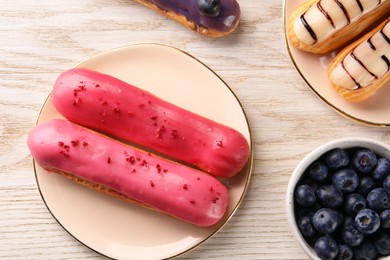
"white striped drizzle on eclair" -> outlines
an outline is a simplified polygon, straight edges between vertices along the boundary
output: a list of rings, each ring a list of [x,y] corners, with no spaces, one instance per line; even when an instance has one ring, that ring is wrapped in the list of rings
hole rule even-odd
[[[379,33],[385,40],[388,44],[389,46],[390,44],[390,40],[389,36],[386,35],[383,30],[385,28],[382,28],[379,32]],[[367,41],[367,42],[371,49],[375,51],[376,49],[375,45],[373,44],[372,43],[372,37],[370,37]],[[390,67],[390,62],[388,58],[384,55],[381,55],[381,57],[386,63],[388,67],[388,71],[387,69],[388,72]]]
[[[308,31],[314,42],[311,44],[316,44],[319,40],[316,33],[315,32],[308,21],[306,20],[305,16],[307,12],[309,9],[300,16],[300,20],[306,29]],[[322,4],[322,0],[319,0],[316,5],[318,9],[326,18],[334,29],[336,29],[336,26],[334,20],[327,10],[324,8]],[[340,0],[333,0],[337,5],[340,9],[344,15],[345,21],[346,21],[346,25],[345,26],[349,25],[354,18],[353,16],[352,19],[347,9],[345,6]],[[361,1],[359,0],[355,0],[358,7],[360,11],[360,14],[362,14],[366,11]],[[384,1],[380,0],[378,0],[375,6],[379,6]]]
[[[363,58],[358,58],[356,54],[355,55],[356,48],[354,48],[350,53],[349,55],[359,64],[364,71],[372,76],[372,80],[376,80],[383,75],[378,75],[369,69],[367,64],[364,62]],[[341,62],[342,67],[350,77],[352,80],[356,85],[354,89],[358,89],[366,86],[364,86],[356,80],[354,76],[353,77],[345,64],[345,60],[344,58]],[[390,41],[389,36],[388,36],[384,33],[384,29],[386,26],[390,26],[390,25],[389,21],[381,30],[379,30],[377,34],[381,36],[387,43],[387,48],[390,48]],[[384,63],[385,62],[387,66],[387,69],[385,73],[389,72],[390,67],[390,63],[389,58],[384,54],[385,50],[380,56]],[[376,34],[368,38],[366,42],[370,49],[374,50],[372,51],[377,51],[377,47],[375,45],[372,41],[372,37]],[[364,73],[363,70],[362,73]]]
[[[363,101],[384,85],[390,79],[390,16],[387,19],[366,35],[348,46],[337,55],[329,66],[328,73],[329,79],[331,84],[341,96],[350,101],[357,102]]]

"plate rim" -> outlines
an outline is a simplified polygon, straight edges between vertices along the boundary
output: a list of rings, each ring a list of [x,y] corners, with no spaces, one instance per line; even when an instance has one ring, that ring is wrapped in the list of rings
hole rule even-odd
[[[218,227],[207,236],[200,241],[183,251],[181,251],[170,256],[166,256],[160,259],[169,259],[178,257],[190,252],[208,241],[218,233],[230,220],[235,214],[242,203],[247,192],[253,172],[254,152],[252,133],[248,117],[241,102],[233,90],[217,73],[204,63],[197,58],[182,49],[170,45],[158,43],[139,43],[135,44],[126,45],[110,49],[105,51],[101,51],[97,54],[91,56],[75,65],[74,67],[79,67],[90,60],[109,53],[126,49],[132,48],[152,46],[159,47],[170,48],[176,51],[178,51],[201,64],[203,66],[221,81],[230,92],[238,104],[245,119],[247,125],[250,151],[248,161],[244,168],[247,169],[247,175],[242,193],[237,203],[232,210],[229,216],[224,220],[218,223]],[[92,251],[102,256],[112,259],[114,258],[89,246],[74,235],[59,221],[48,205],[42,192],[38,178],[37,169],[38,164],[36,162],[34,158],[32,158],[32,162],[35,179],[40,195],[48,211],[59,225],[72,237],[81,244]],[[50,97],[52,91],[50,91],[40,108],[38,115],[35,121],[34,127],[38,125],[44,108]]]
[[[287,50],[291,61],[299,74],[304,81],[315,94],[318,98],[319,98],[326,104],[334,110],[343,116],[353,121],[367,126],[384,127],[388,127],[390,126],[390,122],[388,123],[375,122],[367,120],[362,119],[352,115],[346,112],[329,102],[326,98],[319,94],[306,78],[296,62],[292,53],[291,50],[292,47],[289,41],[287,33],[287,1],[289,0],[283,0],[283,8],[282,12],[283,20],[283,30],[284,38]]]

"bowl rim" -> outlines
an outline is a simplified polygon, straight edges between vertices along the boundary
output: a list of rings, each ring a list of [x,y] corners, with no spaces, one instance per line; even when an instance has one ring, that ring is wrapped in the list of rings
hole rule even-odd
[[[319,259],[314,250],[305,240],[298,228],[296,223],[294,211],[295,210],[293,196],[295,187],[298,182],[305,171],[310,165],[313,162],[326,152],[335,148],[346,148],[363,147],[371,149],[377,154],[390,159],[390,145],[384,142],[375,139],[363,137],[344,137],[327,142],[317,147],[307,154],[297,165],[291,175],[288,183],[286,195],[286,208],[287,218],[289,225],[294,237],[298,242],[300,246],[311,259]]]

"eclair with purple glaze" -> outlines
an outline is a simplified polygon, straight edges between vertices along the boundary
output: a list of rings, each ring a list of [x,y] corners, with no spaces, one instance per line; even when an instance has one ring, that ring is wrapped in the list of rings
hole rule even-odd
[[[336,91],[345,99],[352,102],[361,102],[368,98],[390,80],[390,16],[374,29],[358,40],[354,42],[341,51],[334,59],[330,65],[328,71],[328,76],[331,84]]]
[[[390,0],[309,0],[298,7],[290,16],[287,27],[288,35],[292,44],[299,49],[303,51],[319,54],[327,53],[335,50],[343,46],[361,33],[374,23],[379,20],[390,11]]]
[[[236,0],[156,0],[135,0],[135,1],[148,7],[154,10],[200,34],[211,37],[223,37],[233,32],[238,25],[240,18],[240,7]]]

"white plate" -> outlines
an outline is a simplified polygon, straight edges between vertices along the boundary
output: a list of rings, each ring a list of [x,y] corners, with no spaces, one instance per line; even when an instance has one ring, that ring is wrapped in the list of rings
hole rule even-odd
[[[348,118],[361,123],[376,126],[390,126],[390,104],[389,100],[390,94],[390,81],[372,96],[365,101],[360,103],[353,103],[345,100],[338,95],[331,86],[328,80],[327,73],[327,68],[335,52],[327,55],[318,55],[304,52],[299,50],[292,45],[287,34],[287,22],[292,12],[301,4],[307,0],[284,0],[284,28],[287,45],[290,56],[297,70],[312,90],[326,103],[340,113]]]
[[[216,225],[208,228],[199,228],[159,213],[109,197],[74,183],[56,174],[50,174],[35,164],[34,165],[38,186],[46,206],[61,226],[84,245],[101,254],[115,259],[162,259],[177,256],[189,251],[207,240],[225,225],[239,206],[248,187],[252,168],[253,152],[251,151],[249,161],[245,169],[235,177],[227,181],[229,196],[229,205],[227,214],[223,220]],[[238,100],[226,83],[207,67],[193,57],[180,50],[168,46],[148,44],[130,46],[109,51],[96,56],[82,63],[77,67],[84,67],[114,76],[139,87],[143,88],[164,99],[182,107],[232,127],[241,132],[251,145],[250,131],[246,116]],[[38,124],[54,118],[62,118],[53,106],[49,96],[43,107],[38,120]]]

